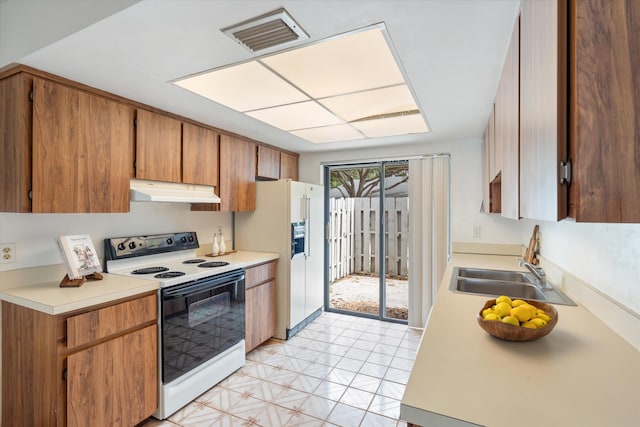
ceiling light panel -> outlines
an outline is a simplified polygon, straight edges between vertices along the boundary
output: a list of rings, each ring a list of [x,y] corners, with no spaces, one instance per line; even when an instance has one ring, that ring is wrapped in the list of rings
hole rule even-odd
[[[264,58],[261,61],[313,98],[322,98],[381,87],[402,84],[404,80],[380,28],[375,28],[359,32]]]
[[[363,134],[347,124],[343,124],[339,125],[336,125],[293,131],[291,133],[301,138],[314,143],[327,143],[332,142],[356,140],[364,138]]]
[[[343,123],[343,121],[313,101],[309,101],[296,104],[288,105],[248,112],[246,114],[280,129],[287,131],[316,127],[338,124]]]
[[[396,86],[339,96],[322,99],[318,101],[338,116],[347,121],[351,121],[361,119],[367,117],[394,113],[417,109],[418,108],[407,86],[405,85]]]
[[[309,99],[307,96],[259,63],[254,61],[216,70],[174,82],[175,84],[202,96],[241,112],[304,101]]]
[[[421,115],[419,113],[386,118],[381,119],[353,122],[349,124],[359,130],[368,138],[385,137],[428,132],[429,130]]]

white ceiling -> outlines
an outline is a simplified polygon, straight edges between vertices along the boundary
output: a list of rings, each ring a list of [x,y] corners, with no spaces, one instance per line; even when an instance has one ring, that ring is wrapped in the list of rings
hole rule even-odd
[[[0,0],[0,67],[12,62],[22,63],[233,132],[296,152],[305,152],[446,141],[482,135],[496,90],[500,72],[519,5],[519,0],[182,0],[112,0],[108,2],[97,0]],[[220,29],[284,6],[310,36],[311,42],[378,23],[384,22],[405,73],[431,129],[431,133],[335,143],[313,144],[189,92],[169,82],[177,78],[249,59],[255,56],[222,33]]]

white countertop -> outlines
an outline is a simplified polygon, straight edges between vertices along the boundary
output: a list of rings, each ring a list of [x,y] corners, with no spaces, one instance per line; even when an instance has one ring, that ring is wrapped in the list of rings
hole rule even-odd
[[[0,290],[0,299],[46,313],[55,315],[120,299],[159,289],[159,282],[154,280],[142,279],[103,273],[103,280],[96,281],[89,280],[79,287],[60,288],[59,284],[64,274],[64,266],[45,266],[18,270],[13,270],[0,273],[0,279],[4,289]],[[248,267],[277,259],[279,255],[274,253],[254,252],[242,251],[214,258],[216,260],[232,262],[235,267]]]
[[[608,426],[625,427],[637,426],[640,421],[640,353],[581,305],[576,307],[555,305],[559,315],[558,323],[550,334],[538,340],[529,342],[508,342],[492,337],[478,326],[475,315],[489,297],[455,293],[447,290],[453,267],[460,266],[512,270],[522,270],[513,256],[454,254],[442,281],[435,304],[430,315],[401,404],[401,418],[411,423],[423,426],[453,426],[472,425],[520,427],[531,426]]]

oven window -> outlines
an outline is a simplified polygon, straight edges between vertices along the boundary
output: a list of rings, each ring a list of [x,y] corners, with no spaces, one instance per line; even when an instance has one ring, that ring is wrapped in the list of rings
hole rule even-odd
[[[230,311],[230,292],[225,292],[225,293],[213,296],[194,303],[189,306],[188,320],[189,326],[192,328],[204,322],[211,321],[215,318],[221,316]]]
[[[211,359],[242,340],[245,334],[244,280],[217,285],[206,289],[199,288],[195,291],[176,292],[174,287],[162,289],[162,378],[164,383],[168,383]]]

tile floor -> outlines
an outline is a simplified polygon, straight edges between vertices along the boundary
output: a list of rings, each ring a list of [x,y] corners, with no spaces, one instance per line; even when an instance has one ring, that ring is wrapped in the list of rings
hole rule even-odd
[[[271,340],[249,353],[245,366],[199,397],[165,421],[150,420],[143,427],[208,426],[262,426],[267,427],[290,426],[406,426],[405,422],[399,419],[400,403],[422,332],[399,324],[332,313],[324,313],[287,342]]]

